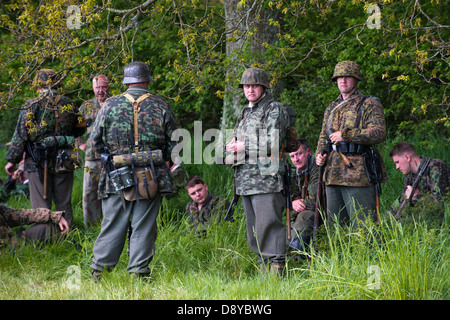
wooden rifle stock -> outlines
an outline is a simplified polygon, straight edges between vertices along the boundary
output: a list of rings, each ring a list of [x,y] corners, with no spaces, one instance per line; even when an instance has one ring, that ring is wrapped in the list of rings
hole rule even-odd
[[[344,162],[345,165],[349,168],[353,167],[353,165],[349,159],[337,149],[337,147],[336,146],[336,151],[341,157]],[[331,134],[334,133],[334,130],[330,128],[326,130],[326,134],[327,134],[329,138]]]

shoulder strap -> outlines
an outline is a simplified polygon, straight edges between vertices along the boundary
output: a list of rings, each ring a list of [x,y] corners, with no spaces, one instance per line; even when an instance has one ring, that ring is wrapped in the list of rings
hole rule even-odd
[[[134,142],[135,152],[139,152],[139,145],[138,124],[138,120],[139,104],[147,98],[151,96],[152,95],[151,93],[147,93],[141,96],[136,100],[128,93],[126,92],[122,94],[131,102],[133,106],[134,122]]]
[[[364,96],[360,102],[359,105],[358,113],[355,125],[355,128],[359,128],[362,116],[363,108],[364,110],[363,106],[365,101],[369,96]]]

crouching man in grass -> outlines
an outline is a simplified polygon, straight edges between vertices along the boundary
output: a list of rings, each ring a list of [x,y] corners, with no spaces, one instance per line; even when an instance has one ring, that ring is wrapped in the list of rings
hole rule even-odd
[[[204,182],[200,176],[192,176],[186,183],[186,188],[188,193],[192,200],[192,201],[187,204],[186,209],[186,215],[190,216],[190,222],[192,225],[192,229],[200,236],[206,235],[207,229],[210,224],[215,222],[219,222],[229,206],[229,201],[222,197],[222,196],[210,194],[208,187]]]
[[[19,240],[34,241],[42,243],[46,243],[58,240],[61,236],[69,233],[69,227],[67,222],[63,216],[65,211],[51,211],[45,208],[29,209],[16,209],[10,208],[0,203],[0,247],[4,245],[9,245],[18,246]],[[11,228],[19,226],[34,224],[26,230],[20,231],[16,236]]]
[[[442,224],[445,210],[443,203],[448,195],[450,186],[450,174],[449,165],[440,159],[433,159],[423,156],[419,156],[413,146],[407,142],[400,142],[391,151],[390,156],[394,162],[397,170],[401,171],[405,176],[404,184],[401,196],[396,200],[388,212],[395,215],[396,218],[410,220],[413,218],[419,218],[424,219],[429,222],[436,222]],[[420,216],[414,217],[416,212]]]

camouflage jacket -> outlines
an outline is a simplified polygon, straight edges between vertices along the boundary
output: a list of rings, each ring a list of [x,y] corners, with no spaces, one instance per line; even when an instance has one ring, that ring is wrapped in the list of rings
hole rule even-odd
[[[97,115],[101,107],[96,97],[95,98],[85,101],[80,108],[80,111],[84,120],[92,121],[90,126],[87,129],[86,149],[85,154],[85,160],[89,160],[92,161],[101,159],[101,155],[94,150],[90,136],[92,129],[94,123]]]
[[[234,136],[240,141],[245,142],[245,157],[236,165],[236,193],[239,195],[247,195],[279,192],[283,190],[283,176],[286,158],[281,148],[285,145],[286,132],[289,122],[289,116],[284,105],[273,100],[268,91],[258,104],[252,107],[248,105],[244,107],[234,129]],[[278,157],[282,154],[281,158]]]
[[[195,231],[201,232],[213,221],[220,221],[220,220],[227,210],[230,204],[226,199],[221,196],[215,195],[214,197],[210,194],[207,199],[205,203],[199,211],[198,204],[193,201],[187,204],[186,209],[186,215],[190,216],[190,223],[192,224]]]
[[[76,133],[74,126],[78,120],[79,115],[79,111],[70,98],[64,96],[56,95],[54,91],[26,101],[24,108],[20,113],[15,131],[11,141],[11,145],[8,153],[6,156],[6,161],[16,164],[22,160],[23,152],[27,150],[26,144],[40,141],[41,139],[52,136],[74,136]],[[27,152],[27,158],[31,157]]]
[[[428,165],[419,181],[417,186],[418,194],[412,198],[408,206],[420,206],[416,211],[411,208],[411,212],[407,213],[408,209],[404,210],[399,217],[400,221],[410,214],[414,215],[416,214],[420,215],[424,212],[428,213],[428,217],[423,217],[426,219],[436,217],[442,222],[444,214],[444,207],[442,203],[448,195],[450,190],[450,169],[448,164],[441,160],[437,159],[431,159]],[[405,199],[405,192],[408,186],[412,186],[417,176],[418,172],[420,172],[425,162],[429,158],[421,156],[422,159],[416,174],[411,173],[405,177],[404,184],[401,196],[394,202],[388,212],[395,215],[400,207],[400,205]],[[433,206],[433,202],[438,205],[433,207]]]
[[[316,199],[318,187],[318,183],[319,173],[318,166],[316,165],[314,155],[310,159],[310,172],[308,180],[308,185],[307,192],[308,190],[308,195],[304,201],[307,210],[311,211],[315,211],[316,203]],[[295,168],[295,175],[292,175],[291,182],[291,190],[292,200],[296,200],[301,199],[302,190],[305,180],[305,172]]]
[[[327,128],[336,131],[340,131],[345,142],[352,142],[356,144],[369,145],[373,145],[381,143],[385,140],[386,134],[386,126],[383,107],[377,98],[362,95],[360,89],[357,89],[350,97],[343,101],[341,95],[325,110],[322,128],[319,138],[316,154],[320,153],[326,146],[325,139],[329,139],[326,133]],[[346,155],[353,165],[352,169],[347,167],[338,153],[332,150],[328,156],[324,176],[324,180],[327,185],[334,185],[364,187],[371,186],[366,174],[362,155]],[[360,120],[357,126],[358,116]]]
[[[14,238],[14,233],[10,228],[18,226],[27,225],[35,223],[46,223],[48,222],[59,223],[62,215],[60,210],[58,213],[45,208],[31,209],[12,209],[0,203],[0,246],[4,244],[11,244]]]
[[[91,133],[91,137],[94,148],[98,153],[103,153],[106,146],[111,155],[118,155],[127,154],[135,152],[134,145],[134,122],[133,107],[130,101],[123,95],[116,95],[106,100],[98,114]],[[158,95],[151,95],[139,104],[139,111],[138,115],[139,151],[162,150],[162,154],[165,161],[170,160],[172,150],[176,143],[170,140],[172,133],[177,127],[174,115],[168,103]],[[169,193],[173,191],[173,181],[169,169],[165,163],[155,167],[158,185],[158,190],[164,193]],[[106,198],[108,194],[118,194],[113,185],[105,168],[102,168],[99,183],[99,198]],[[146,88],[139,86],[130,87],[127,91],[136,101],[141,96],[149,92]]]

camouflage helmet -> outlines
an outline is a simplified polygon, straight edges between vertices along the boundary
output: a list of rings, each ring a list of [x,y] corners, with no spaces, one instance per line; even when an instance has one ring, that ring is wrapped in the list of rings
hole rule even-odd
[[[337,81],[335,80],[339,77],[350,76],[355,78],[360,81],[362,81],[362,78],[358,64],[352,61],[341,61],[343,62],[338,62],[335,67],[333,75],[331,79],[333,81]]]
[[[129,84],[147,82],[153,81],[153,79],[150,74],[149,66],[146,64],[142,62],[132,62],[125,66],[124,71],[124,77],[123,84]]]
[[[243,88],[243,85],[260,85],[266,88],[266,89],[270,89],[270,85],[269,82],[268,77],[265,71],[259,68],[249,68],[244,71],[244,72],[242,76],[241,81],[239,85],[239,88]]]
[[[34,81],[39,87],[43,88],[47,88],[49,87],[54,88],[63,87],[63,85],[62,81],[60,81],[61,77],[59,73],[52,69],[41,69],[36,75]],[[56,85],[54,84],[59,83]]]

